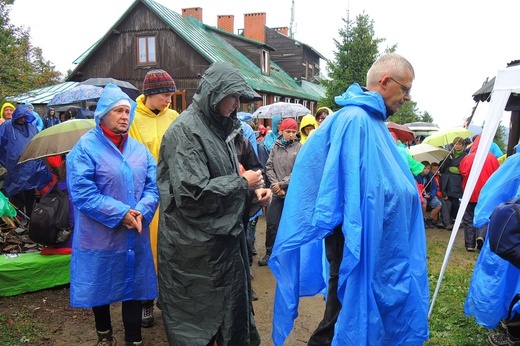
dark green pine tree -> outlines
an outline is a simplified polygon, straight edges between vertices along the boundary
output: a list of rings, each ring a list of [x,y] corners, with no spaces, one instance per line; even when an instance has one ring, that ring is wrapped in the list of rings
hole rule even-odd
[[[373,21],[364,13],[357,16],[354,23],[349,19],[347,10],[347,19],[343,18],[345,26],[339,30],[340,40],[334,39],[336,49],[333,60],[327,62],[328,79],[324,80],[323,83],[327,90],[326,97],[319,102],[319,106],[326,106],[334,110],[338,109],[333,97],[343,94],[352,83],[356,82],[362,85],[366,85],[366,75],[368,70],[379,55],[378,45],[385,40],[374,37]]]
[[[18,27],[12,24],[9,19],[10,8],[15,0],[0,0],[0,106],[3,102],[5,96],[12,96],[36,88],[55,84],[60,81],[61,74],[57,71],[52,63],[44,59],[40,48],[31,45],[29,31],[22,27]]]

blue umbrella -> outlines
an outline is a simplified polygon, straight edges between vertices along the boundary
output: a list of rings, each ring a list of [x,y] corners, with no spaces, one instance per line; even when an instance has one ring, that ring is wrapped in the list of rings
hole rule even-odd
[[[94,101],[100,98],[103,88],[101,87],[90,85],[80,85],[60,93],[56,94],[52,99],[46,106],[60,105],[64,105],[77,103],[85,101]]]

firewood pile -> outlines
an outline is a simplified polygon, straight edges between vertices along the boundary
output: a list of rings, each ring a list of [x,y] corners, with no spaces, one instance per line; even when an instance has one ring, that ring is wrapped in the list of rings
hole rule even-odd
[[[0,254],[14,254],[36,252],[40,252],[43,247],[41,244],[38,244],[29,239],[28,226],[27,220],[16,217],[10,218],[3,216],[0,220]]]

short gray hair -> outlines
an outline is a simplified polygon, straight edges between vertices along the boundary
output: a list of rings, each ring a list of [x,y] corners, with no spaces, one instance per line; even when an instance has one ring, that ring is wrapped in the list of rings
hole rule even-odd
[[[372,85],[376,85],[380,81],[383,76],[387,75],[392,74],[400,76],[406,72],[411,71],[413,77],[415,77],[415,73],[413,67],[410,62],[400,55],[393,53],[389,53],[381,56],[375,61],[367,73],[367,87]]]

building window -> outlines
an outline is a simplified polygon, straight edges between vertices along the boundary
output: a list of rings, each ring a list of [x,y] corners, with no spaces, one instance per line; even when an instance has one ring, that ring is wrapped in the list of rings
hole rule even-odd
[[[279,102],[280,102],[281,98],[280,96],[274,96],[274,103]]]
[[[263,105],[267,105],[267,94],[263,94],[262,97],[262,103]]]
[[[142,36],[137,38],[137,45],[138,49],[137,54],[137,65],[152,65],[157,63],[156,58],[156,36]]]
[[[268,51],[266,50],[262,50],[261,64],[262,72],[265,75],[269,75],[270,73],[270,56]]]
[[[303,106],[307,108],[308,108],[307,105],[308,105],[308,101],[306,100],[303,101]]]
[[[290,103],[291,99],[290,97],[285,97],[284,102]]]
[[[300,99],[296,99],[295,98],[294,103],[299,104],[300,104]]]

